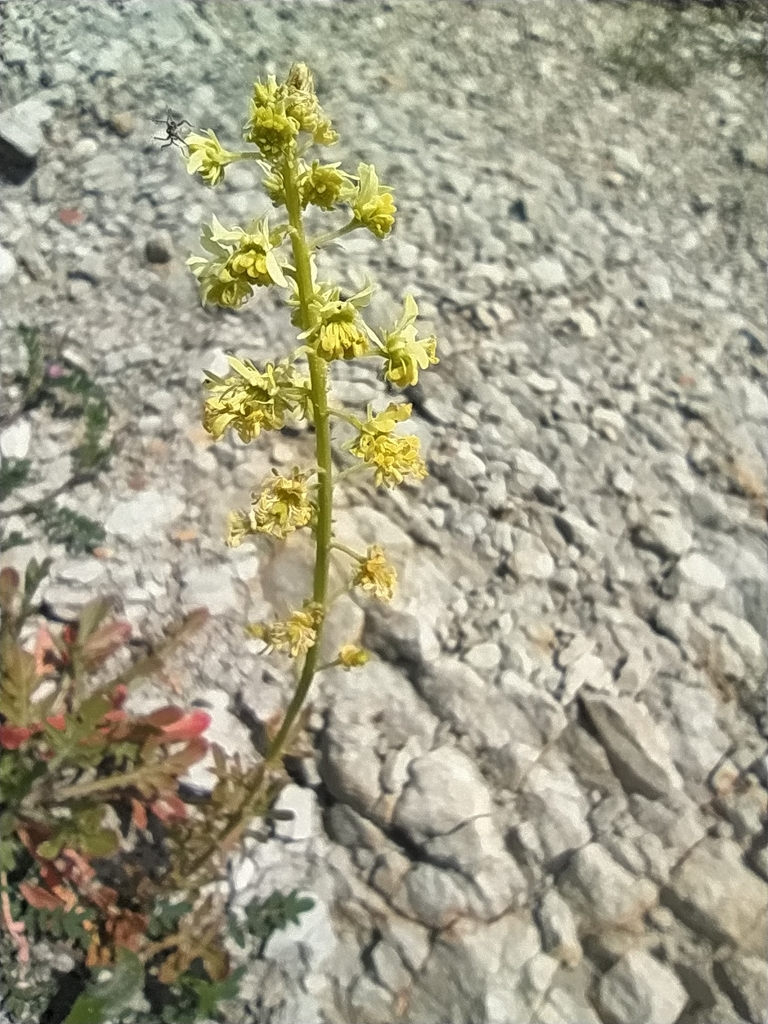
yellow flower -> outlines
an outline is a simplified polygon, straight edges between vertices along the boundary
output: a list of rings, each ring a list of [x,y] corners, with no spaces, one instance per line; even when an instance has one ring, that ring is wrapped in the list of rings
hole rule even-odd
[[[299,123],[300,129],[312,135],[315,143],[321,145],[333,145],[339,138],[330,121],[325,115],[317,99],[312,73],[304,63],[295,63],[290,70],[286,82],[286,108],[289,115]]]
[[[245,138],[256,146],[266,160],[275,162],[288,153],[293,145],[299,130],[299,123],[286,115],[283,109],[272,109],[256,106],[252,100],[250,121],[246,127]]]
[[[326,360],[344,359],[348,360],[362,356],[368,351],[369,346],[367,336],[355,323],[341,317],[321,326],[318,333],[317,352]]]
[[[387,434],[393,431],[397,423],[403,422],[409,418],[412,408],[411,403],[389,403],[385,410],[373,416],[370,405],[368,409],[367,419],[362,428],[364,432],[372,434]]]
[[[316,144],[330,145],[338,141],[338,136],[322,110],[315,94],[312,76],[305,64],[297,64],[292,67],[285,83],[278,84],[274,76],[270,76],[266,82],[256,81],[250,107],[250,118],[244,129],[244,138],[257,146],[265,160],[273,165],[292,151],[299,131],[309,132]]]
[[[226,542],[227,546],[234,548],[239,547],[245,537],[253,533],[250,516],[243,512],[236,510],[229,513],[227,519],[227,533]]]
[[[278,168],[271,165],[265,161],[257,161],[263,173],[262,184],[274,206],[279,207],[286,204],[283,175]]]
[[[265,642],[269,648],[287,650],[292,657],[296,657],[307,652],[317,642],[317,631],[322,620],[323,615],[321,606],[309,601],[302,610],[293,612],[287,620],[270,623],[252,623],[245,629],[248,634]]]
[[[396,209],[389,187],[380,184],[373,165],[359,164],[358,169],[359,184],[356,192],[351,195],[348,200],[351,204],[354,219],[373,233],[377,238],[383,238],[390,232],[393,226]]]
[[[338,654],[338,662],[347,670],[356,667],[362,667],[369,661],[370,657],[369,653],[365,650],[353,644],[346,644],[341,647]]]
[[[414,436],[366,435],[361,436],[359,443],[351,450],[354,454],[376,468],[375,479],[377,486],[384,485],[391,488],[402,482],[407,475],[419,480],[427,476],[427,467],[419,455],[420,440]]]
[[[338,170],[339,163],[322,165],[317,161],[313,161],[312,166],[304,170],[300,178],[299,183],[302,204],[303,208],[310,204],[326,210],[332,209],[339,201],[345,187],[349,185],[349,176]]]
[[[200,283],[202,303],[238,309],[251,296],[254,286],[287,285],[281,266],[285,261],[276,256],[276,247],[282,239],[278,232],[269,233],[267,218],[251,223],[246,231],[240,228],[225,229],[214,215],[211,225],[204,225],[201,245],[213,258],[191,256],[186,262]]]
[[[253,521],[255,530],[283,539],[290,533],[306,525],[313,519],[314,507],[309,499],[304,475],[294,468],[292,477],[288,478],[277,475],[262,491],[253,505]]]
[[[252,363],[230,356],[228,361],[237,374],[222,379],[209,372],[204,383],[209,395],[205,403],[202,425],[215,440],[219,439],[228,427],[234,428],[245,443],[257,437],[262,429],[283,429],[286,413],[300,419],[308,413],[308,385],[287,362],[276,365],[268,364],[262,373]]]
[[[210,186],[214,186],[224,179],[224,168],[235,159],[234,155],[223,149],[212,129],[207,131],[208,138],[197,134],[191,134],[186,137],[185,142],[189,154],[186,159],[187,169],[189,174],[199,173],[204,182]]]
[[[418,308],[413,296],[407,295],[404,302],[404,312],[392,331],[386,334],[384,339],[386,351],[387,368],[385,372],[385,379],[400,387],[417,385],[419,368],[424,369],[439,362],[436,356],[436,340],[434,336],[421,340],[417,339],[414,322],[418,315]]]
[[[382,548],[378,545],[372,545],[368,550],[366,559],[361,562],[353,580],[353,584],[360,587],[382,601],[392,601],[396,579],[396,573],[393,567],[387,562]]]
[[[349,446],[350,452],[376,469],[375,479],[377,485],[383,484],[390,488],[402,482],[407,475],[419,480],[427,476],[426,465],[419,455],[420,442],[416,436],[398,436],[391,434],[396,424],[410,415],[411,406],[407,404],[398,406],[391,402],[386,411],[375,416],[368,415],[368,420],[362,426],[358,439]]]
[[[341,289],[317,283],[315,275],[317,270],[312,264],[314,294],[311,303],[313,318],[316,322],[315,326],[299,335],[300,340],[316,340],[316,353],[328,361],[339,359],[353,359],[367,354],[370,349],[366,326],[359,315],[358,310],[369,302],[373,291],[373,284],[369,281],[356,293],[346,300],[340,300]],[[288,303],[300,310],[299,298],[291,298]],[[370,333],[376,343],[380,344],[371,331]]]

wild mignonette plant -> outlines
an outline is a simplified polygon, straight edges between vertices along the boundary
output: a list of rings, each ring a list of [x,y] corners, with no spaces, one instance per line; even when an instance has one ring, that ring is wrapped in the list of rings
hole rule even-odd
[[[411,405],[393,402],[377,413],[369,406],[364,418],[330,402],[329,384],[334,362],[371,359],[379,363],[384,380],[399,388],[416,385],[420,371],[437,362],[435,337],[419,338],[415,324],[419,312],[413,296],[406,296],[401,317],[380,334],[367,325],[362,313],[374,290],[370,282],[352,295],[318,277],[317,259],[324,248],[353,231],[366,231],[383,240],[394,228],[396,209],[391,188],[380,182],[374,166],[361,163],[355,175],[308,155],[313,147],[332,147],[339,138],[318,100],[309,68],[298,62],[281,83],[272,76],[255,84],[243,136],[255,149],[229,152],[212,132],[188,134],[185,140],[187,169],[212,188],[224,180],[227,167],[238,161],[255,161],[263,172],[263,185],[279,215],[274,225],[265,217],[244,227],[224,227],[215,217],[203,230],[201,244],[207,255],[190,257],[188,264],[197,279],[203,304],[238,310],[262,287],[283,290],[300,345],[287,357],[258,367],[248,360],[229,356],[232,373],[224,378],[208,373],[203,425],[215,441],[231,430],[245,443],[257,439],[262,431],[280,431],[290,419],[307,420],[314,430],[316,464],[268,479],[252,497],[250,508],[229,513],[227,543],[234,547],[261,533],[281,542],[296,530],[311,530],[315,551],[312,593],[283,620],[249,624],[248,633],[293,658],[298,684],[279,725],[271,733],[260,773],[254,780],[254,798],[272,769],[279,766],[306,709],[305,702],[315,674],[328,667],[361,667],[369,659],[366,651],[352,644],[344,645],[328,665],[319,664],[320,641],[330,605],[329,572],[331,552],[338,551],[350,560],[348,584],[377,600],[390,601],[397,577],[380,544],[355,552],[333,533],[334,473],[332,457],[332,423],[339,420],[354,428],[355,438],[344,446],[356,462],[343,475],[358,469],[373,471],[376,485],[394,488],[407,479],[419,481],[428,473],[416,437],[397,430],[410,416]],[[309,233],[309,225],[326,214],[338,222],[325,232]],[[232,836],[244,826],[253,804],[233,827]]]

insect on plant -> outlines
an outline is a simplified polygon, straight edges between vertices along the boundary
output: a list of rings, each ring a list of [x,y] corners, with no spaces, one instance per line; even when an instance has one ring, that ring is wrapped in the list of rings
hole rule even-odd
[[[150,118],[155,123],[165,125],[166,136],[154,136],[152,140],[164,142],[163,148],[177,144],[181,146],[185,145],[184,137],[180,133],[183,128],[192,129],[193,127],[187,120],[183,119],[177,120],[173,111],[168,108],[166,118]]]

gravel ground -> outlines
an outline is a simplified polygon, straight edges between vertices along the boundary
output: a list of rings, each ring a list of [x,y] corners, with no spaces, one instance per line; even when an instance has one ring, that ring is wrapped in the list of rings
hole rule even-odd
[[[268,294],[236,313],[203,309],[184,261],[212,212],[229,225],[269,209],[247,167],[231,168],[224,186],[210,192],[187,175],[178,153],[151,140],[166,105],[236,147],[252,81],[303,59],[314,69],[321,100],[342,136],[333,160],[373,162],[398,201],[398,228],[384,244],[353,237],[325,265],[348,284],[367,268],[381,287],[372,313],[387,320],[409,290],[438,338],[439,362],[409,394],[431,475],[422,485],[386,495],[366,486],[345,489],[337,529],[352,541],[382,540],[401,572],[401,589],[392,609],[341,601],[327,643],[359,638],[379,656],[359,673],[317,680],[311,723],[316,756],[279,798],[297,816],[231,866],[237,900],[295,887],[315,898],[316,909],[268,943],[263,960],[253,963],[229,1021],[598,1024],[714,1024],[766,1020],[768,721],[764,700],[768,582],[766,555],[766,133],[760,23],[727,11],[571,2],[67,2],[0,2],[0,136],[38,155],[32,175],[0,186],[0,351],[5,369],[18,364],[16,323],[38,324],[105,388],[116,411],[120,449],[107,476],[67,497],[69,506],[106,524],[103,557],[68,558],[59,547],[45,597],[64,614],[77,609],[96,591],[117,595],[127,619],[150,635],[182,609],[206,603],[215,617],[182,669],[186,692],[212,708],[215,738],[248,756],[249,722],[284,706],[291,687],[286,665],[243,638],[242,625],[304,594],[307,552],[303,546],[225,548],[222,522],[273,466],[287,467],[312,449],[301,431],[211,446],[199,425],[202,369],[220,369],[225,350],[262,361],[294,347],[286,313]],[[0,437],[3,456],[28,454],[42,469],[29,497],[67,474],[66,438],[42,412]],[[336,376],[338,398],[360,406],[388,395],[367,367],[343,365]],[[47,553],[42,542],[1,555],[0,565]],[[148,707],[165,696],[151,688],[140,697]]]

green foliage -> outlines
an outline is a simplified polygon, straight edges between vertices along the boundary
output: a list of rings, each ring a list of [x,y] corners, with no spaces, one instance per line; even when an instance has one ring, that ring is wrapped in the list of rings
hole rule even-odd
[[[165,899],[157,902],[147,929],[147,933],[150,938],[156,940],[173,933],[183,917],[194,909],[191,902],[184,900],[175,902]]]
[[[88,950],[91,940],[91,932],[87,927],[96,923],[97,915],[96,909],[79,907],[68,911],[62,907],[51,909],[38,909],[28,906],[22,915],[28,934],[45,936],[60,941],[67,940],[84,953]]]
[[[43,506],[36,511],[36,518],[41,522],[46,539],[53,544],[63,544],[70,555],[77,555],[91,551],[105,541],[106,534],[99,524],[87,517],[61,506]]]
[[[31,542],[31,538],[26,537],[18,531],[12,531],[4,536],[0,536],[0,553],[10,550],[15,547],[27,545]]]
[[[5,501],[15,489],[23,485],[28,478],[31,465],[30,461],[26,459],[4,458],[0,464],[0,502]]]
[[[44,383],[45,373],[45,365],[43,347],[39,331],[22,324],[18,328],[27,356],[27,367],[21,378],[24,410],[36,404]]]
[[[55,505],[52,499],[60,492],[71,490],[81,483],[92,479],[107,468],[114,449],[114,442],[107,438],[112,413],[103,389],[82,369],[56,356],[37,329],[21,324],[18,329],[27,355],[27,369],[15,379],[21,393],[20,406],[5,417],[0,417],[0,426],[22,412],[45,405],[56,418],[80,419],[82,423],[81,437],[71,451],[72,475],[54,494],[26,503],[14,511],[38,521],[49,544],[64,544],[69,554],[76,555],[91,551],[105,540],[105,534],[101,527],[90,519],[67,508]],[[32,465],[28,459],[3,459],[0,463],[0,503],[30,480]],[[26,543],[30,540],[17,530],[4,535],[1,522],[9,513],[0,516],[0,552]]]
[[[65,1024],[98,1024],[119,1014],[142,990],[144,982],[144,965],[136,954],[125,948],[120,948],[117,952],[116,961],[113,967],[106,971],[100,969],[94,972],[94,976],[83,993],[77,1000],[65,1020]]]
[[[235,999],[239,992],[240,981],[246,970],[245,966],[240,966],[222,981],[213,981],[197,977],[192,972],[188,972],[178,978],[178,983],[173,986],[174,1002],[163,1007],[160,1018],[163,1024],[194,1024],[199,1021],[213,1020],[218,1021],[226,1020],[220,1005],[221,1001]],[[153,1013],[152,1021],[157,1020]]]
[[[239,991],[239,984],[246,969],[242,965],[223,981],[208,981],[186,975],[181,978],[182,985],[192,990],[196,997],[195,1016],[192,1020],[207,1019],[221,1019],[219,1005],[221,1001],[235,998]]]
[[[298,898],[298,888],[285,895],[275,890],[265,901],[252,900],[245,909],[248,933],[261,941],[260,951],[263,951],[270,936],[276,931],[284,929],[289,923],[298,924],[300,915],[314,908],[314,901],[306,897]]]

